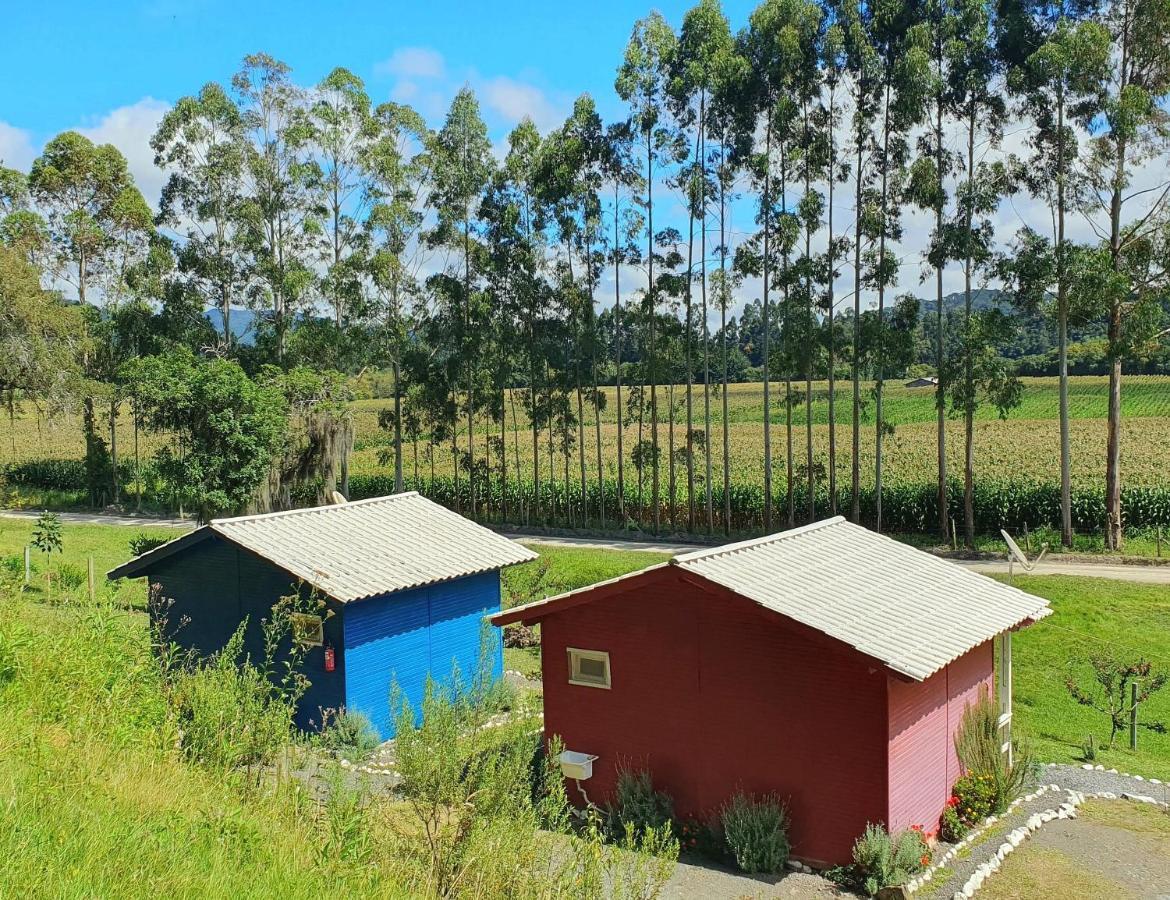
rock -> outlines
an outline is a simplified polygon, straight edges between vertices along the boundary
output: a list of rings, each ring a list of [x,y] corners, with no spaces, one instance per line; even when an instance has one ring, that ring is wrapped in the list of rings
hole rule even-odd
[[[882,888],[876,895],[877,900],[908,900],[911,894],[906,885],[899,885],[890,887]]]
[[[1005,842],[999,846],[996,854],[1001,860],[1012,852],[1013,848],[1011,844]]]
[[[1093,765],[1089,763],[1087,763],[1082,765],[1082,769],[1087,770],[1093,770]]]
[[[1099,764],[1093,767],[1093,768],[1098,771],[1104,771],[1104,766]]]
[[[798,861],[794,859],[788,859],[786,862],[786,867],[793,871],[800,871],[802,864]]]
[[[1039,814],[1032,814],[1025,823],[1029,830],[1034,831],[1043,825],[1043,820]]]
[[[1163,783],[1158,779],[1156,778],[1150,778],[1149,781],[1152,784],[1158,785]]]
[[[1121,794],[1121,798],[1141,803],[1153,804],[1157,805],[1158,801],[1154,798],[1150,796],[1135,794],[1125,792]]]
[[[1143,777],[1139,775],[1134,775],[1133,778],[1138,781],[1144,781]]]

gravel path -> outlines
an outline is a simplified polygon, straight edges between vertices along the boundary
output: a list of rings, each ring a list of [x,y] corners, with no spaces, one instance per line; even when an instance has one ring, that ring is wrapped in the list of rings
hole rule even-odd
[[[1152,797],[1161,802],[1170,803],[1170,785],[1158,779],[1151,779],[1120,773],[1116,770],[1107,770],[1098,765],[1091,769],[1063,764],[1049,764],[1043,768],[1042,781],[1059,784],[1062,788],[1075,790],[1085,793],[1109,792],[1119,795],[1126,793]]]

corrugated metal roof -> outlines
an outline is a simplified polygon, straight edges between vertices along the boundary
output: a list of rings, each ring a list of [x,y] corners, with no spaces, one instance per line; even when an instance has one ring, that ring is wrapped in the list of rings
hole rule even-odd
[[[786,616],[833,637],[915,679],[922,680],[981,643],[1028,620],[1040,619],[1051,611],[1047,601],[837,517],[761,539],[676,556],[673,563]]]
[[[396,495],[321,507],[214,520],[206,528],[268,560],[340,601],[350,601],[484,572],[537,558],[534,552],[467,519],[412,491]],[[167,555],[167,544],[109,573],[113,577],[130,574],[154,554]]]
[[[994,635],[1051,613],[1047,601],[837,517],[774,535],[675,556],[669,565],[716,583],[767,608],[846,643],[900,673],[921,681]],[[491,618],[496,624],[537,619],[599,587],[593,586],[505,611]],[[602,584],[632,580],[661,568],[661,564]]]

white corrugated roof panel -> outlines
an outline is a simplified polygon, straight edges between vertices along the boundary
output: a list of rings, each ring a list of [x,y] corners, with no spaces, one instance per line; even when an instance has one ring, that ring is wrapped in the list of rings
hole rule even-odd
[[[980,643],[1029,620],[1039,619],[1051,612],[1047,601],[837,517],[764,538],[675,556],[673,563],[781,614],[833,637],[914,679],[923,680]]]
[[[208,528],[270,561],[340,601],[350,601],[497,569],[537,558],[537,554],[518,543],[501,536],[413,492],[301,510],[213,520]]]

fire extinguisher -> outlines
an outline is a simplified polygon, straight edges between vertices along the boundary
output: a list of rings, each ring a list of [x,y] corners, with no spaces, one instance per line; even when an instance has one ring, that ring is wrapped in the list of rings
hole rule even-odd
[[[333,672],[335,669],[335,651],[333,645],[326,645],[324,649],[324,670],[327,672]]]

